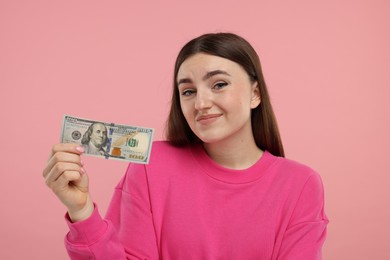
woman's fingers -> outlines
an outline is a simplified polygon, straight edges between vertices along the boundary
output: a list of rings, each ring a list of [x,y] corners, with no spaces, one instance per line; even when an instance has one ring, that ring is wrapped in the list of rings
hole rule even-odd
[[[80,146],[76,144],[58,144],[53,146],[50,156],[47,162],[47,164],[43,171],[42,175],[46,179],[48,174],[50,173],[52,169],[57,163],[62,162],[66,162],[75,163],[81,166],[82,166],[81,158],[80,156],[83,152],[83,148]]]
[[[51,153],[54,154],[57,152],[67,152],[71,153],[80,154],[84,152],[84,148],[78,144],[74,143],[58,143],[60,144],[55,144],[52,148],[52,149]]]
[[[58,143],[60,144],[55,144],[52,148],[50,155],[49,154],[49,159],[55,154],[59,152],[63,152],[76,154],[80,155],[84,152],[84,148],[78,144],[74,143]]]
[[[79,167],[83,166],[80,155],[64,152],[58,152],[52,156],[49,160],[43,172],[43,177],[46,178],[46,176],[54,169],[52,168],[57,168],[58,170],[63,171],[67,169],[62,167],[66,166],[62,164],[66,163],[71,164],[75,164],[75,166],[79,166]]]
[[[65,171],[55,180],[55,184],[52,189],[58,189],[54,191],[57,192],[65,191],[70,188],[69,187],[69,183],[71,182],[75,185],[72,187],[76,188],[76,187],[82,192],[87,192],[88,190],[84,185],[80,185],[82,180],[82,175],[84,174],[77,171]]]
[[[69,181],[78,180],[79,176],[84,173],[84,169],[79,164],[72,162],[56,162],[50,169],[50,171],[44,176],[45,178],[46,183],[49,187],[53,188],[52,185],[54,185],[58,178],[62,175],[66,173],[65,179],[69,179]],[[77,172],[79,175],[78,177],[73,173],[71,172]]]

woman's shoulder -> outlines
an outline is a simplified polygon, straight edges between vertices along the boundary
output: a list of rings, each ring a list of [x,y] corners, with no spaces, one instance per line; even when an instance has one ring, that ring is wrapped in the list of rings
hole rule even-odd
[[[286,198],[288,197],[297,199],[305,192],[304,198],[308,193],[312,197],[313,201],[319,202],[323,201],[323,197],[324,189],[322,179],[320,173],[309,165],[293,159],[277,157],[276,163],[272,169],[272,174],[269,174],[273,181],[271,182],[273,186],[279,187],[279,192],[286,194]]]
[[[307,180],[311,178],[320,178],[320,176],[318,172],[313,168],[307,164],[301,162],[294,159],[289,158],[277,157],[276,163],[274,169],[276,171],[281,174],[285,175],[296,180],[300,179],[301,180]]]

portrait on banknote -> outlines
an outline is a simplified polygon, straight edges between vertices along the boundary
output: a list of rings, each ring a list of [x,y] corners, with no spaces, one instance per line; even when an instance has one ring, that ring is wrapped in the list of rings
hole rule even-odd
[[[86,153],[94,155],[101,155],[105,156],[107,154],[106,149],[107,144],[108,142],[107,129],[105,125],[101,123],[97,122],[95,122],[91,124],[87,130],[83,135],[81,142],[82,146],[83,146]]]

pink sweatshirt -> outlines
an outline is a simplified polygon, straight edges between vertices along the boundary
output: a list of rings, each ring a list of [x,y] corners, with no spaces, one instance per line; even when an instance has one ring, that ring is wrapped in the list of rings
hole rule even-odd
[[[221,167],[210,159],[201,146],[178,148],[161,141],[154,143],[149,165],[130,164],[126,174],[116,188],[105,219],[99,214],[97,207],[91,217],[81,222],[72,223],[67,219],[70,230],[65,239],[66,248],[72,259],[195,259],[199,260],[218,259],[237,259],[308,260],[321,259],[321,249],[326,237],[327,218],[324,212],[324,201],[323,186],[319,175],[311,169],[299,163],[271,155],[267,150],[256,164],[246,170],[234,170]]]

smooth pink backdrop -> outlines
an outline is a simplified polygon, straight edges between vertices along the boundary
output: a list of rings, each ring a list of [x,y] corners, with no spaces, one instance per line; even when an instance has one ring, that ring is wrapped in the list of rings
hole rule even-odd
[[[345,260],[390,259],[389,239],[390,201],[389,139],[390,127],[389,105],[390,89],[390,2],[385,0],[339,1],[240,1],[236,2],[203,0],[193,1],[36,1],[0,0],[0,115],[2,143],[1,147],[0,230],[0,259],[68,259],[63,244],[63,238],[67,230],[63,217],[65,209],[45,185],[41,173],[52,145],[58,141],[63,113],[99,120],[156,128],[155,139],[163,139],[163,129],[169,105],[174,60],[180,47],[191,38],[207,32],[231,31],[242,35],[252,43],[260,55],[265,75],[279,122],[287,157],[306,163],[321,173],[326,188],[326,210],[330,219],[329,234],[324,249],[324,259]],[[126,163],[85,157],[86,167],[91,179],[91,191],[102,212],[106,211],[114,187],[125,171]]]

